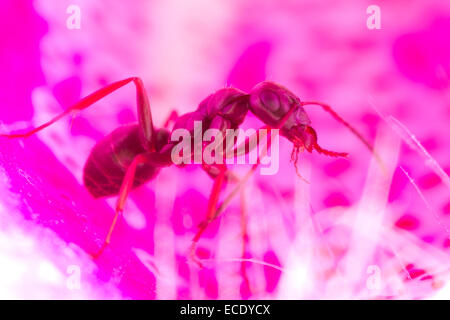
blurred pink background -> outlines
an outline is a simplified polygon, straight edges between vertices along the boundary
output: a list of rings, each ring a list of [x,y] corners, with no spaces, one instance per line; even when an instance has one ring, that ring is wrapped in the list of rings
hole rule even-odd
[[[450,196],[450,162],[448,124],[450,120],[450,3],[446,1],[250,1],[169,0],[163,1],[1,0],[0,5],[0,66],[0,128],[3,133],[40,125],[86,95],[108,83],[132,76],[142,77],[150,99],[154,122],[160,127],[173,109],[180,114],[195,110],[202,98],[227,85],[248,91],[260,81],[271,80],[286,86],[305,101],[316,100],[327,103],[372,141],[386,166],[383,171],[368,150],[346,129],[316,107],[306,107],[323,147],[349,153],[349,159],[332,159],[315,153],[300,155],[300,172],[311,184],[299,180],[290,161],[291,143],[281,139],[279,172],[272,176],[255,175],[221,218],[212,224],[199,243],[199,257],[205,260],[202,270],[188,260],[190,242],[204,216],[213,181],[198,167],[164,169],[156,179],[133,192],[106,252],[95,262],[87,255],[99,249],[111,223],[115,198],[94,200],[82,185],[82,168],[95,142],[121,124],[136,121],[135,90],[130,84],[75,117],[72,127],[70,116],[27,140],[0,140],[0,298],[116,299],[382,299],[449,298]],[[381,10],[381,29],[367,28],[368,6],[377,4]],[[80,29],[67,28],[69,5],[79,6],[81,17]],[[261,127],[261,123],[250,113],[243,127]],[[246,216],[247,242],[242,238],[242,210]],[[232,168],[242,175],[248,167]]]

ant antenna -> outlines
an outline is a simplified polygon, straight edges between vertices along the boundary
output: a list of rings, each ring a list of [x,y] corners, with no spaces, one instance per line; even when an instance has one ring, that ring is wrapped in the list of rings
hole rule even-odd
[[[291,153],[291,162],[293,163],[295,168],[296,174],[301,180],[308,184],[310,184],[310,182],[301,175],[299,171],[298,164],[300,149],[300,147],[296,146],[294,146]]]
[[[300,102],[301,106],[310,105],[314,105],[321,106],[324,110],[325,111],[331,114],[337,121],[341,123],[346,127],[365,145],[370,151],[374,156],[380,165],[383,171],[386,171],[385,166],[383,162],[379,156],[375,151],[373,146],[364,138],[362,134],[353,127],[333,110],[330,106],[321,102],[313,101],[309,101],[305,102]]]
[[[373,154],[375,154],[373,146],[354,128],[346,121],[333,110],[329,105],[319,102],[314,101],[310,101],[308,102],[301,102],[299,103],[303,106],[308,105],[314,105],[321,106],[324,110],[332,115],[337,121],[341,123],[351,131]]]

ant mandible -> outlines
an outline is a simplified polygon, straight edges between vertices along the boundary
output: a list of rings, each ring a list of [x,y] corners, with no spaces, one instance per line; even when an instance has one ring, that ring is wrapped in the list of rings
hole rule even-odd
[[[372,146],[364,139],[360,133],[344,120],[328,105],[318,102],[302,102],[297,96],[281,85],[267,81],[259,83],[248,93],[230,87],[221,89],[210,95],[199,104],[197,110],[178,117],[173,111],[164,128],[156,129],[153,124],[150,105],[142,80],[137,77],[131,77],[108,85],[90,94],[68,109],[51,120],[32,130],[22,134],[0,134],[0,137],[13,138],[26,138],[47,127],[69,114],[85,109],[109,94],[131,82],[136,86],[138,123],[121,126],[98,142],[92,150],[86,162],[83,173],[83,181],[90,194],[96,198],[118,195],[115,211],[115,215],[104,242],[98,253],[93,256],[98,257],[109,243],[118,218],[123,211],[126,200],[131,190],[155,178],[161,168],[172,165],[171,152],[175,144],[170,139],[170,131],[166,128],[171,120],[175,122],[173,129],[184,128],[192,132],[194,127],[194,121],[202,121],[202,131],[213,128],[223,131],[227,129],[237,129],[243,122],[249,110],[266,125],[266,129],[279,129],[279,134],[290,140],[293,144],[292,160],[296,163],[300,151],[316,152],[333,157],[346,157],[347,153],[336,152],[327,150],[318,145],[316,132],[311,126],[311,122],[303,107],[307,105],[320,106],[349,129],[373,152]],[[199,225],[199,230],[193,239],[191,253],[195,260],[195,246],[204,230],[222,211],[258,164],[259,160],[218,208],[217,204],[221,187],[226,180],[231,177],[225,164],[207,165],[203,163],[202,167],[214,180],[212,191],[208,202],[206,220]]]

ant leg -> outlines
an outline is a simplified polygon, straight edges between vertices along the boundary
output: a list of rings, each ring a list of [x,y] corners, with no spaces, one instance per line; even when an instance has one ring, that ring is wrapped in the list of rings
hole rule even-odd
[[[250,177],[251,177],[258,167],[260,163],[260,158],[265,156],[270,148],[272,139],[268,139],[267,148],[264,148],[262,153],[258,154],[258,158],[256,163],[252,165],[251,169],[247,173],[239,182],[226,198],[224,200],[215,213],[215,218],[222,214],[225,209],[228,205],[233,199],[236,195],[243,187]],[[259,129],[258,131],[262,129],[269,129],[270,134],[277,135],[279,134],[278,130],[275,131],[271,129],[280,129],[289,118],[297,108],[299,106],[294,104],[282,119],[278,123],[275,127],[271,127],[267,125]]]
[[[241,199],[240,208],[241,206],[241,223],[242,245],[242,252],[241,256],[242,260],[241,263],[240,272],[245,284],[249,290],[251,290],[250,286],[250,282],[248,278],[247,270],[246,266],[246,262],[243,260],[247,258],[246,254],[248,246],[249,238],[247,227],[248,223],[247,212],[246,198],[245,189],[243,188],[240,193]]]
[[[197,232],[192,241],[190,252],[191,259],[198,264],[199,267],[203,267],[196,255],[196,247],[199,240],[201,236],[208,226],[216,217],[216,208],[222,186],[226,176],[227,170],[226,166],[223,164],[221,165],[217,165],[220,171],[214,181],[213,187],[208,201],[207,210],[206,220],[200,223],[198,232]]]
[[[150,145],[152,140],[153,130],[153,125],[149,101],[141,79],[136,77],[133,77],[115,82],[104,87],[92,93],[49,121],[38,127],[22,134],[0,134],[0,137],[11,138],[26,138],[44,129],[67,115],[80,111],[92,105],[96,102],[120,88],[131,82],[135,83],[137,95],[137,100],[138,116],[143,138],[146,145]]]
[[[225,165],[217,165],[220,171],[215,179],[212,191],[209,200],[208,204],[207,219],[199,225],[200,229],[199,230],[193,239],[193,242],[191,246],[191,259],[201,267],[203,266],[196,256],[196,252],[195,252],[198,241],[208,225],[218,217],[225,209],[237,193],[242,187],[245,183],[250,177],[256,169],[259,163],[259,154],[257,164],[254,164],[250,170],[243,179],[239,181],[237,185],[231,193],[220,206],[217,210],[216,207],[219,197],[220,190],[224,180],[227,170]],[[270,148],[270,141],[267,146]]]
[[[190,254],[192,260],[200,267],[203,267],[195,252],[199,239],[210,223],[217,217],[216,212],[216,205],[217,203],[221,185],[226,175],[231,175],[232,179],[238,180],[238,178],[232,175],[231,171],[226,169],[226,168],[223,164],[223,167],[212,167],[216,170],[220,170],[219,173],[212,171],[217,175],[208,204],[207,219],[200,224],[200,229],[195,236],[191,245]],[[246,259],[246,255],[249,238],[247,232],[247,214],[244,190],[241,190],[241,223],[242,245],[242,254],[241,252],[242,259]],[[242,260],[240,271],[242,277],[246,285],[250,290],[250,284],[247,273],[245,262]],[[208,171],[208,166],[203,168],[211,175]]]
[[[210,176],[215,178],[213,188],[208,202],[207,217],[199,226],[200,229],[194,237],[190,252],[191,259],[201,267],[202,265],[197,257],[195,252],[197,244],[201,236],[209,224],[216,219],[219,214],[224,210],[231,199],[220,206],[220,212],[216,208],[220,193],[221,188],[227,176],[242,185],[242,181],[241,181],[227,170],[226,165],[224,164],[209,165],[203,164],[202,167]],[[233,150],[233,156],[243,145],[246,154],[255,148],[245,148],[248,143],[249,139],[247,139]],[[257,131],[254,135],[257,135],[260,130],[264,128],[269,128],[266,126]],[[237,192],[240,188],[236,187],[235,191]],[[254,165],[254,170],[256,170],[257,165]],[[258,159],[257,163],[259,163],[259,155]]]
[[[208,222],[212,221],[215,217],[215,213],[217,202],[218,202],[221,188],[224,182],[227,170],[226,166],[222,164],[223,165],[218,165],[218,167],[220,171],[214,182],[212,192],[211,190],[211,195],[208,202],[207,213],[207,220]]]
[[[222,169],[221,168],[219,163],[219,165],[215,164],[210,164],[202,163],[202,168],[211,178],[216,179],[217,177],[220,173]],[[230,170],[226,170],[225,175],[225,181],[235,182],[235,183],[239,181],[239,178]]]
[[[297,176],[306,183],[310,184],[311,183],[307,180],[300,174],[298,166],[299,157],[300,149],[302,148],[294,146],[291,153],[291,162],[293,163],[295,170]]]
[[[227,169],[225,165],[219,165],[221,169],[215,180],[210,198],[208,204],[207,220],[203,223],[200,224],[200,229],[193,239],[193,242],[191,246],[191,259],[201,267],[203,266],[196,256],[196,245],[198,241],[208,225],[220,215],[225,209],[234,197],[241,189],[246,182],[256,170],[260,162],[260,158],[265,156],[270,148],[271,142],[271,138],[267,144],[267,148],[265,148],[263,153],[258,155],[257,161],[237,185],[220,206],[217,210],[216,207],[218,200],[221,186],[222,186]],[[270,129],[278,129],[282,127],[298,106],[299,105],[293,105],[290,109],[274,128],[267,125],[259,129],[258,132],[262,129],[269,129],[270,134],[278,135],[278,131],[275,132]],[[247,139],[244,143],[247,143]]]
[[[293,113],[298,107],[299,106],[298,104],[294,104],[277,124],[276,126],[272,127],[268,125],[266,125],[257,130],[251,137],[247,137],[245,141],[243,142],[233,150],[232,156],[234,156],[237,152],[241,152],[242,148],[244,148],[244,154],[246,154],[250,152],[255,149],[257,144],[252,145],[248,142],[253,139],[257,139],[258,135],[261,130],[269,130],[271,133],[273,128],[274,129],[279,130],[285,123]],[[268,146],[266,153],[270,147],[270,143],[269,141]],[[259,164],[259,156],[258,154],[258,159],[257,164]],[[266,155],[264,153],[263,157]],[[229,158],[228,155],[227,153],[227,157]],[[277,134],[279,133],[274,133]]]
[[[103,244],[100,249],[96,254],[92,255],[94,258],[98,258],[103,252],[110,242],[113,231],[117,222],[118,218],[122,215],[125,204],[128,197],[129,193],[133,186],[136,170],[139,164],[144,164],[152,165],[156,167],[162,167],[168,165],[167,160],[164,156],[157,153],[153,153],[148,153],[140,154],[135,157],[130,165],[127,169],[126,173],[123,179],[118,198],[116,203],[115,214],[107,235]]]
[[[250,143],[250,141],[258,141],[260,131],[269,129],[270,131],[270,127],[266,125],[258,129],[255,133],[250,136],[246,137],[246,140],[242,142],[237,146],[235,146],[232,152],[226,152],[225,155],[225,159],[229,159],[236,156],[243,155],[247,155],[257,147],[258,143]]]

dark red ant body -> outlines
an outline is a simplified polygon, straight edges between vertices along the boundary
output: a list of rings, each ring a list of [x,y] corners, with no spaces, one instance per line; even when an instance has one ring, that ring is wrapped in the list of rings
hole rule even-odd
[[[52,124],[70,113],[79,111],[88,107],[112,92],[131,82],[136,85],[137,99],[138,123],[119,127],[96,144],[91,152],[84,168],[83,178],[85,186],[94,197],[101,197],[119,195],[116,207],[116,214],[100,253],[110,241],[111,235],[118,217],[123,210],[125,202],[130,190],[154,178],[160,169],[172,165],[171,152],[175,144],[170,139],[170,133],[166,128],[154,129],[149,101],[142,82],[140,78],[134,77],[113,83],[89,95],[64,112],[45,124],[24,134],[4,134],[0,136],[10,138],[28,137]],[[227,129],[237,129],[243,122],[249,110],[263,122],[268,129],[279,129],[280,134],[290,140],[298,157],[298,152],[305,150],[309,152],[315,151],[333,157],[345,156],[348,154],[325,150],[317,144],[317,132],[310,126],[311,122],[303,107],[305,105],[314,104],[322,107],[354,133],[372,150],[371,146],[364,140],[360,134],[341,118],[327,105],[316,102],[301,102],[299,98],[281,85],[266,81],[257,84],[249,94],[233,88],[223,88],[209,96],[200,103],[197,110],[178,117],[173,112],[171,119],[175,121],[173,129],[184,128],[191,132],[194,130],[194,121],[202,121],[202,131],[213,128],[223,131]],[[215,180],[211,196],[209,200],[206,220],[193,240],[195,245],[206,226],[218,215],[216,206],[222,184],[228,178],[226,164],[202,165],[203,169]]]

